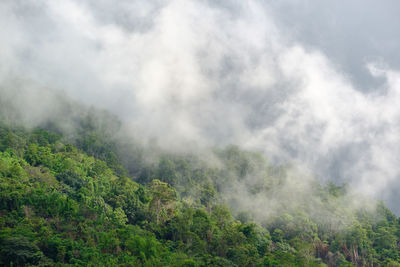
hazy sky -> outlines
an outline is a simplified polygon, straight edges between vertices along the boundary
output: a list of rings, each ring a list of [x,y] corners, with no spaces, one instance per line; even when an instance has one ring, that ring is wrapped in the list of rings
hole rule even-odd
[[[400,55],[397,51],[399,46],[400,2],[394,0],[372,1],[285,1],[253,1],[123,0],[119,1],[103,0],[1,0],[0,5],[0,82],[3,98],[16,90],[8,85],[12,79],[27,79],[45,87],[64,90],[72,97],[85,103],[109,109],[122,118],[135,137],[155,137],[167,148],[181,147],[183,141],[204,146],[234,143],[246,148],[262,151],[275,162],[297,162],[308,167],[323,180],[330,179],[351,184],[357,189],[385,201],[398,213],[400,182],[399,162],[400,154]],[[21,109],[29,116],[45,117],[49,108],[57,108],[40,94],[17,94],[16,98],[23,98]],[[28,83],[24,88],[33,92]]]

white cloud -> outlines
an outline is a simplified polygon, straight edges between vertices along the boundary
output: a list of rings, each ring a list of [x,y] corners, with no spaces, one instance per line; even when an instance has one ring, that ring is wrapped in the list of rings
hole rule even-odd
[[[21,2],[6,1],[0,4],[0,24],[6,31],[0,37],[0,55],[3,78],[6,69],[38,81],[48,87],[61,88],[77,99],[109,109],[123,118],[133,130],[133,134],[147,137],[155,136],[167,147],[182,147],[182,143],[193,141],[205,145],[233,143],[263,151],[277,161],[301,161],[320,176],[351,182],[356,187],[378,197],[383,197],[389,187],[400,186],[395,182],[399,176],[396,165],[400,156],[399,124],[400,74],[386,67],[368,66],[371,74],[386,81],[385,86],[369,92],[360,92],[350,80],[351,73],[345,73],[332,63],[332,59],[317,49],[306,48],[302,43],[293,41],[289,33],[276,26],[271,10],[257,1],[246,1],[226,6],[204,1],[158,1],[153,5],[146,1],[101,1],[94,3],[90,1],[60,0],[61,1]]]

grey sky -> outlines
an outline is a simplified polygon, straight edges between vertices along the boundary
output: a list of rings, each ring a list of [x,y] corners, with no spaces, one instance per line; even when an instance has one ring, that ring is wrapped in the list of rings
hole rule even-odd
[[[272,10],[276,23],[290,33],[293,40],[302,42],[305,46],[317,49],[325,53],[336,66],[347,74],[358,89],[363,91],[375,89],[377,84],[383,80],[372,78],[364,65],[371,61],[378,61],[397,69],[400,69],[400,55],[398,51],[400,36],[399,32],[400,18],[398,14],[400,7],[400,2],[395,0],[374,1],[370,0],[359,0],[347,1],[343,0],[333,1],[322,1],[296,0],[292,1],[282,0],[278,1],[268,1],[268,5]]]

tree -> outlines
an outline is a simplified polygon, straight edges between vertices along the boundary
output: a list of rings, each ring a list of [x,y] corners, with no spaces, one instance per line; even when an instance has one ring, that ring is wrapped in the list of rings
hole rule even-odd
[[[150,191],[152,196],[152,200],[150,202],[150,211],[155,215],[156,225],[167,220],[172,217],[175,209],[174,209],[176,197],[176,192],[172,188],[168,186],[168,184],[157,179],[156,179],[151,182]]]
[[[27,239],[23,237],[10,237],[2,242],[1,247],[0,253],[1,263],[13,266],[14,264],[17,266],[24,266],[28,264],[37,264],[43,255],[42,253],[36,245],[32,243]]]
[[[215,200],[217,192],[211,183],[206,183],[201,189],[201,194],[200,201],[202,205],[204,205],[209,213],[211,212],[211,205],[214,200]]]

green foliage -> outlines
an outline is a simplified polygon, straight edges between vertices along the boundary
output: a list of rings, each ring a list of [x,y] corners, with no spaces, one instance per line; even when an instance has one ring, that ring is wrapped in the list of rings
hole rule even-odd
[[[4,264],[12,263],[13,265],[20,266],[24,266],[28,264],[33,265],[38,263],[43,256],[43,255],[39,248],[33,243],[23,237],[9,237],[4,239],[1,243],[0,258],[0,262]]]
[[[400,229],[399,219],[380,202],[375,212],[349,209],[346,202],[346,186],[314,184],[312,205],[296,205],[294,209],[282,207],[280,212],[263,221],[253,222],[254,213],[241,213],[237,216],[232,214],[224,199],[223,191],[227,185],[238,183],[246,184],[249,194],[272,194],[285,183],[284,168],[271,166],[260,154],[241,150],[234,146],[213,151],[219,164],[211,165],[192,155],[171,155],[163,153],[154,163],[146,164],[139,160],[134,162],[124,159],[121,155],[138,155],[143,152],[122,150],[120,145],[112,140],[113,133],[118,126],[110,116],[104,123],[92,110],[81,122],[76,136],[68,141],[61,134],[39,128],[29,131],[0,124],[0,266],[69,266],[253,266],[398,266],[400,261],[399,247]],[[314,216],[314,206],[329,216]],[[124,163],[130,171],[122,168]]]

